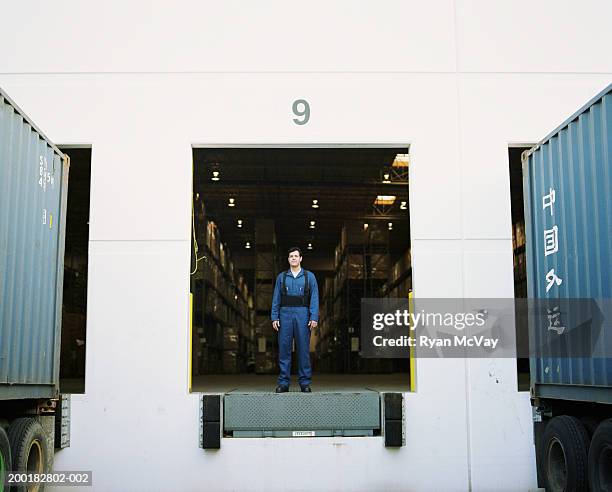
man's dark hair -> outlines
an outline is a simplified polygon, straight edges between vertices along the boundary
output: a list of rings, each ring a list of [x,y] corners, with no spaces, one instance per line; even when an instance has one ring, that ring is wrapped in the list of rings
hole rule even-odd
[[[288,250],[288,257],[292,252],[296,251],[298,252],[300,257],[302,257],[302,253],[300,248],[296,246],[292,247]]]

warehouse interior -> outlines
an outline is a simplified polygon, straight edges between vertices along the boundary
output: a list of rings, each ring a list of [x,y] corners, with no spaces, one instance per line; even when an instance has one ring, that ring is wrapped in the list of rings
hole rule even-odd
[[[278,371],[278,349],[276,333],[271,326],[270,313],[274,282],[278,273],[288,268],[286,251],[293,246],[301,247],[303,255],[302,267],[315,273],[319,287],[320,305],[319,326],[312,331],[310,351],[313,374],[313,389],[373,389],[383,391],[410,391],[410,359],[373,359],[361,357],[359,351],[361,297],[408,297],[412,289],[409,206],[409,149],[405,147],[345,147],[285,147],[193,148],[192,256],[190,282],[192,298],[191,345],[191,390],[198,392],[224,392],[236,389],[269,391],[274,388]],[[292,374],[297,370],[294,356]]]
[[[87,303],[88,252],[91,167],[91,148],[76,147],[64,147],[59,149],[70,157],[70,164],[68,190],[65,246],[60,366],[60,392],[65,393],[85,393],[85,370]]]
[[[521,155],[524,151],[529,150],[532,146],[512,146],[508,148],[511,201],[512,229],[513,259],[514,285],[514,298],[527,298],[526,242],[525,237],[525,218],[523,196],[523,177]],[[529,359],[518,357],[517,361],[518,391],[528,391],[530,386],[529,373]],[[520,332],[526,333],[517,326],[517,337]]]

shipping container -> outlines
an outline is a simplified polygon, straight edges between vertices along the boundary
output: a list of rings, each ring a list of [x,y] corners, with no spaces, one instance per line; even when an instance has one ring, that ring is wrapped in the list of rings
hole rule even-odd
[[[2,308],[0,312],[0,400],[35,398],[53,398],[58,396],[62,306],[62,289],[64,265],[64,248],[69,162],[68,157],[49,141],[45,136],[11,100],[0,89],[0,298]]]
[[[612,438],[612,358],[609,350],[597,353],[579,352],[599,328],[598,343],[609,344],[612,328],[609,317],[609,304],[612,292],[612,176],[611,172],[612,146],[612,85],[610,85],[532,149],[522,153],[526,228],[527,282],[528,298],[548,301],[545,325],[529,316],[531,400],[534,411],[534,436],[539,486],[549,490],[609,490],[610,481]],[[565,333],[565,322],[559,321],[560,314],[573,318],[567,299],[588,301],[603,312],[601,328],[595,325],[597,317],[591,313],[580,324],[579,339],[571,336],[574,326],[570,324],[566,338],[555,339],[553,344],[544,343],[551,329],[560,335]]]
[[[612,174],[611,170],[612,148],[612,84],[536,146],[523,154],[523,168],[526,212],[528,297],[541,299],[570,298],[609,300],[612,296]],[[532,389],[535,396],[542,395],[576,399],[604,398],[608,403],[612,403],[612,358],[564,358],[532,358]],[[552,279],[552,272],[556,275],[554,284],[550,286],[547,277]],[[611,329],[610,320],[605,320],[605,327]]]

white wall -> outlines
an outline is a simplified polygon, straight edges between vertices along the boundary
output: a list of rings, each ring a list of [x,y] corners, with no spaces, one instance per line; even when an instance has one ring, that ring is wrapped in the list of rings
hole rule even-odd
[[[594,0],[581,2],[460,0],[363,2],[195,2],[80,2],[75,0],[55,2],[15,1],[3,3],[0,37],[0,84],[55,142],[92,144],[92,174],[86,395],[72,397],[72,447],[56,454],[56,469],[94,471],[95,490],[282,490],[299,489],[406,490],[525,490],[536,485],[528,394],[517,392],[514,360],[417,360],[418,393],[406,395],[407,446],[398,450],[384,449],[381,438],[241,440],[224,439],[220,452],[205,452],[198,448],[198,396],[187,394],[188,296],[191,145],[211,143],[411,143],[411,212],[416,296],[512,296],[512,264],[507,144],[537,141],[611,80],[612,61],[607,52],[612,40],[606,21],[612,16],[612,3]],[[309,125],[298,127],[291,122],[291,102],[306,97],[313,108]]]

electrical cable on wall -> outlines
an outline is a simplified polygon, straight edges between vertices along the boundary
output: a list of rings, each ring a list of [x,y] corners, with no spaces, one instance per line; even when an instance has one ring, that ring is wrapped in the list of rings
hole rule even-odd
[[[198,262],[202,260],[206,259],[206,256],[198,257],[198,245],[196,237],[195,220],[195,212],[193,194],[192,197],[192,234],[193,246],[195,261],[195,267],[191,274],[192,276],[197,272],[198,268]]]

